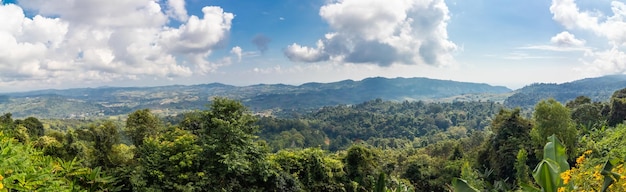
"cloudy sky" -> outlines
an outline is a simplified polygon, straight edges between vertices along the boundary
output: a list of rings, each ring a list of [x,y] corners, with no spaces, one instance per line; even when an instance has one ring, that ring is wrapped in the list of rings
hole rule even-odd
[[[421,77],[485,83],[516,88],[535,82],[565,82],[587,77],[626,73],[626,4],[622,1],[596,0],[397,0],[181,0],[0,0],[0,92],[23,91],[36,89],[111,86],[149,86],[179,84],[196,84],[216,82],[237,85],[268,83],[300,84],[307,82],[328,82],[350,79],[358,80],[372,76],[395,77]]]

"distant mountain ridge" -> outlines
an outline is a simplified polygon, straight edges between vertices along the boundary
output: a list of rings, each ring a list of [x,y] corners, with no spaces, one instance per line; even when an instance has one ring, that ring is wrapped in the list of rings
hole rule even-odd
[[[550,83],[537,83],[529,85],[515,91],[514,94],[509,97],[505,100],[505,105],[509,107],[533,107],[538,102],[543,99],[552,98],[562,103],[565,103],[579,96],[586,96],[590,98],[594,101],[607,101],[615,91],[626,87],[626,75],[609,75],[601,77],[588,78],[560,84]]]
[[[511,92],[508,88],[501,86],[493,86],[482,83],[472,83],[424,78],[390,78],[375,77],[364,79],[360,81],[347,80],[330,83],[306,83],[298,86],[279,84],[262,84],[247,86],[235,86],[216,83],[193,85],[176,85],[153,87],[117,87],[83,88],[60,90],[44,90],[16,93],[0,94],[0,113],[11,112],[17,117],[33,116],[43,118],[72,118],[119,115],[128,113],[138,109],[149,108],[165,115],[178,113],[186,110],[201,109],[215,96],[227,97],[240,100],[254,111],[262,111],[274,109],[288,110],[311,109],[332,105],[343,104],[354,104],[378,98],[386,100],[433,100],[461,95],[474,94],[499,94]]]

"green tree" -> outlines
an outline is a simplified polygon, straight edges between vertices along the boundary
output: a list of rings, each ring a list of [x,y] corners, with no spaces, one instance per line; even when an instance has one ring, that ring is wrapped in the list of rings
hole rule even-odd
[[[560,140],[561,140],[568,150],[568,156],[573,158],[572,154],[576,148],[576,143],[578,139],[578,134],[574,124],[571,118],[569,109],[562,105],[557,101],[553,99],[540,101],[535,107],[533,117],[535,121],[535,125],[532,130],[531,133],[536,151],[537,158],[541,157],[543,152],[542,147],[547,142],[547,137],[554,134]]]
[[[93,161],[95,166],[100,166],[104,168],[112,168],[118,166],[112,161],[113,151],[113,146],[119,143],[120,139],[120,136],[118,132],[118,126],[111,121],[107,121],[99,125],[92,124],[88,128],[95,152]]]
[[[610,105],[611,105],[608,119],[608,123],[610,126],[614,126],[618,124],[623,122],[626,118],[626,88],[622,89],[614,92],[611,98]]]
[[[481,151],[478,157],[478,162],[484,167],[492,169],[493,172],[488,179],[491,181],[505,180],[510,184],[516,181],[516,176],[515,163],[517,159],[517,155],[520,149],[530,148],[530,131],[532,127],[531,121],[520,116],[520,109],[508,110],[503,109],[496,116],[492,122],[491,128],[494,133],[486,144],[486,146],[483,151]]]
[[[132,142],[135,146],[139,146],[143,144],[143,140],[148,136],[155,135],[160,131],[161,131],[163,126],[159,118],[155,115],[151,113],[149,109],[141,109],[143,110],[138,110],[128,115],[128,118],[126,122],[126,125],[124,130],[130,138]]]
[[[44,129],[43,125],[37,118],[33,117],[29,117],[18,123],[21,124],[27,128],[29,136],[35,139],[44,135]]]
[[[11,124],[13,124],[12,114],[10,113],[5,113],[4,115],[0,116],[0,125],[6,125],[4,126]]]
[[[581,106],[581,105],[588,104],[592,103],[591,99],[589,97],[583,96],[579,96],[572,100],[567,102],[565,106],[570,109],[574,109]]]
[[[579,126],[583,126],[587,129],[590,129],[594,127],[599,127],[605,122],[606,118],[602,115],[602,111],[603,105],[599,103],[586,103],[588,104],[583,104],[571,110],[571,117],[574,122]]]
[[[274,186],[268,186],[271,178],[275,176],[276,172],[270,169],[266,157],[268,150],[265,146],[261,145],[255,141],[257,138],[258,126],[254,125],[256,118],[239,102],[232,100],[218,97],[213,100],[208,111],[195,112],[187,116],[185,120],[181,123],[183,129],[188,130],[198,136],[198,143],[203,149],[200,161],[203,170],[206,170],[208,175],[207,190],[216,191],[225,190],[229,191],[236,190],[260,190]]]
[[[342,169],[343,165],[340,160],[331,157],[323,150],[316,148],[307,148],[302,150],[296,149],[282,150],[274,154],[269,157],[272,162],[278,164],[281,170],[287,173],[287,175],[294,175],[297,179],[295,182],[299,183],[286,188],[292,191],[298,191],[301,185],[303,189],[311,191],[341,191],[343,188],[340,181],[345,174]]]
[[[201,169],[200,160],[202,149],[197,143],[197,136],[194,135],[187,131],[176,128],[172,128],[156,136],[146,137],[143,144],[138,148],[140,156],[138,161],[140,166],[137,177],[133,183],[134,187],[140,191],[197,191],[202,190],[202,186],[200,182],[211,173]]]
[[[378,163],[375,159],[375,153],[371,150],[361,145],[352,145],[347,151],[346,157],[344,159],[345,169],[346,175],[349,179],[358,183],[360,189],[373,189],[377,168],[378,168]]]

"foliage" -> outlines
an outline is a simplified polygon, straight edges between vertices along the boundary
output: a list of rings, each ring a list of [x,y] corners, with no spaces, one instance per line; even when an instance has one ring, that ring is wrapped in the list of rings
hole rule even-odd
[[[155,135],[162,130],[162,125],[159,118],[152,114],[149,109],[144,109],[142,110],[138,110],[128,115],[126,122],[125,131],[127,135],[128,135],[135,146],[139,146],[143,144],[143,140],[148,136]]]
[[[256,124],[262,129],[259,134],[262,139],[267,140],[274,151],[287,147],[292,148],[319,147],[333,151],[346,149],[354,142],[365,141],[374,146],[386,148],[403,148],[416,137],[431,136],[444,132],[448,132],[445,137],[451,136],[455,138],[465,137],[470,131],[482,130],[489,125],[490,118],[503,106],[492,102],[464,102],[442,103],[408,102],[397,103],[378,99],[351,106],[345,106],[325,107],[315,112],[301,116],[296,119],[283,119],[271,117],[261,118]],[[421,146],[436,142],[425,140]]]
[[[562,187],[567,183],[561,179],[560,175],[565,172],[570,168],[567,162],[567,158],[565,146],[562,145],[555,135],[553,135],[548,138],[549,142],[545,145],[543,155],[543,159],[537,166],[533,172],[533,176],[537,184],[541,187],[541,191],[550,192],[557,192],[558,188]]]
[[[593,101],[607,101],[615,91],[626,87],[626,75],[610,75],[602,77],[588,78],[560,84],[548,83],[538,83],[529,85],[515,91],[515,93],[509,97],[504,102],[507,107],[512,107],[531,108],[540,101],[545,99],[552,98],[559,102],[564,103],[577,97],[582,95],[588,97]]]
[[[454,189],[454,191],[461,192],[479,192],[479,190],[468,184],[465,180],[461,179],[454,178],[452,181],[452,185]]]
[[[489,181],[494,181],[498,180],[505,181],[508,185],[512,185],[515,180],[516,171],[515,166],[518,152],[522,149],[529,151],[530,147],[530,132],[532,125],[531,121],[520,116],[520,112],[519,108],[514,110],[501,110],[492,122],[491,129],[494,133],[489,140],[485,143],[485,147],[478,157],[478,163],[483,166],[493,169],[493,173],[488,178]]]
[[[611,108],[608,119],[608,123],[610,126],[614,126],[620,123],[623,123],[626,118],[626,88],[616,91],[611,97],[610,103],[611,107]]]
[[[88,190],[93,191],[115,189],[110,184],[113,182],[112,177],[101,174],[98,168],[92,169],[83,167],[75,160],[65,161],[48,156],[42,155],[42,152],[29,145],[18,143],[12,138],[0,133],[0,190],[4,189],[20,191],[73,191]]]
[[[325,107],[310,113],[296,115],[291,118],[269,117],[256,117],[239,101],[217,97],[203,110],[195,111],[161,121],[151,110],[141,109],[123,117],[106,120],[41,120],[44,129],[43,136],[38,131],[40,127],[35,118],[14,121],[11,113],[0,116],[0,128],[3,140],[0,151],[6,158],[0,159],[0,188],[18,189],[20,181],[30,188],[20,190],[53,191],[314,191],[439,191],[457,190],[510,191],[514,190],[535,191],[541,186],[545,191],[572,190],[620,191],[624,189],[623,162],[626,157],[626,125],[607,126],[604,122],[612,109],[608,103],[591,103],[592,99],[580,97],[563,106],[555,100],[545,100],[538,103],[531,120],[519,109],[503,109],[500,104],[489,102],[453,102],[449,103],[413,102],[394,102],[377,99],[359,104]],[[539,143],[548,133],[555,133],[541,149]],[[533,173],[534,183],[530,178],[529,166],[536,166]],[[29,175],[19,180],[17,175]],[[573,138],[573,146],[566,145]],[[13,172],[5,170],[9,166]],[[537,159],[539,153],[543,158]]]
[[[501,94],[512,91],[506,87],[475,83],[470,83],[422,78],[400,78],[390,79],[377,77],[356,81],[349,80],[331,83],[309,83],[297,86],[279,84],[267,85],[233,86],[216,83],[195,85],[175,85],[155,87],[115,87],[85,88],[61,90],[46,90],[3,94],[0,98],[0,113],[14,112],[15,116],[20,118],[31,116],[48,119],[97,119],[109,116],[123,116],[137,110],[149,108],[155,113],[162,116],[174,115],[192,110],[205,110],[204,104],[208,102],[207,98],[224,97],[241,100],[254,111],[275,114],[289,114],[294,111],[307,111],[315,110],[321,107],[342,104],[355,104],[378,98],[400,101],[408,99],[413,100],[441,100],[450,97],[473,100],[477,100],[486,97],[504,100]]]
[[[555,135],[564,144],[567,149],[571,149],[566,153],[571,157],[576,147],[576,145],[578,134],[574,124],[571,118],[569,109],[562,105],[554,99],[541,100],[535,107],[535,111],[533,114],[533,118],[535,123],[532,129],[531,134],[533,140],[534,146],[541,146],[548,142],[546,139],[546,135]],[[537,147],[536,153],[539,158],[542,154],[541,147]]]
[[[138,178],[141,183],[136,185],[137,189],[175,191],[196,191],[202,189],[192,184],[199,182],[209,175],[200,168],[200,157],[203,150],[197,143],[197,137],[187,131],[176,128],[168,129],[164,134],[146,138],[143,144],[138,150],[141,155],[138,161],[140,166]]]

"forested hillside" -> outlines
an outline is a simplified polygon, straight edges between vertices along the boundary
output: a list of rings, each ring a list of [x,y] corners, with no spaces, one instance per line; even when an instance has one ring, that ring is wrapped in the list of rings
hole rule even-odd
[[[160,118],[147,108],[129,113],[128,118],[92,121],[40,120],[36,118],[14,119],[9,112],[0,117],[0,190],[39,191],[388,191],[620,191],[626,190],[625,170],[623,164],[626,157],[626,125],[622,124],[626,118],[626,88],[614,93],[609,102],[593,102],[590,98],[582,96],[563,104],[553,99],[542,100],[536,103],[531,116],[523,115],[519,109],[508,109],[493,102],[471,102],[429,103],[417,101],[393,102],[377,99],[358,104],[328,107],[289,118],[263,117],[254,116],[242,103],[224,98],[215,98],[207,109],[186,113],[177,117]]]
[[[410,100],[433,100],[444,99],[448,100],[452,97],[457,96],[459,100],[486,100],[493,98],[504,100],[501,94],[512,91],[505,87],[484,84],[439,80],[423,78],[399,78],[389,79],[380,77],[355,81],[349,80],[331,83],[309,83],[298,86],[277,84],[269,85],[263,84],[247,86],[232,86],[217,83],[185,86],[179,85],[155,87],[135,87],[123,88],[109,87],[60,90],[46,90],[18,93],[0,93],[0,113],[12,113],[17,117],[24,117],[33,116],[41,118],[76,118],[80,119],[99,118],[118,115],[124,115],[139,109],[150,108],[153,112],[164,116],[177,114],[197,109],[206,109],[205,105],[214,97],[225,97],[241,101],[253,111],[258,112],[270,113],[279,115],[293,111],[311,111],[321,107],[342,104],[355,104],[378,98],[397,101]]]
[[[355,105],[343,105],[332,107],[325,107],[315,112],[307,114],[291,119],[268,117],[261,118],[257,123],[261,128],[260,137],[270,142],[270,146],[276,150],[285,148],[320,147],[334,151],[348,148],[353,142],[362,141],[377,147],[390,148],[400,147],[410,142],[415,138],[439,135],[443,133],[465,134],[477,131],[483,131],[489,124],[491,118],[504,106],[491,102],[459,102],[447,103],[403,102],[399,103],[377,99]],[[424,139],[420,145],[427,145],[430,141]]]
[[[541,100],[547,98],[553,98],[560,102],[565,102],[572,100],[578,96],[585,96],[590,98],[594,101],[607,101],[615,91],[626,87],[626,75],[610,75],[596,78],[588,78],[561,84],[538,83],[526,86],[514,92],[515,93],[506,99],[505,104],[509,107],[531,107]]]

